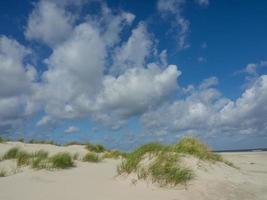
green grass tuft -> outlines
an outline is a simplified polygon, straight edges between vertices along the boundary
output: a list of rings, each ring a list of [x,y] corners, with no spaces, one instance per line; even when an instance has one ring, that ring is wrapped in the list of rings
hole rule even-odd
[[[24,151],[19,151],[16,158],[17,158],[17,164],[18,166],[22,166],[29,165],[32,157],[32,155]]]
[[[204,144],[195,138],[191,137],[186,137],[182,139],[176,144],[171,146],[172,150],[173,151],[179,153],[183,153],[192,155],[201,159],[207,160],[218,161],[222,161],[222,157],[219,155],[212,152],[207,145]]]
[[[59,153],[55,155],[50,158],[51,166],[52,168],[56,168],[63,169],[73,167],[74,165],[72,157],[69,153],[65,152],[61,153]]]
[[[32,161],[31,163],[31,167],[34,169],[40,169],[49,168],[48,157],[48,152],[47,152],[43,150],[40,150],[36,152],[33,155]]]
[[[18,147],[14,147],[10,149],[4,154],[3,159],[16,159],[19,154],[20,150]]]
[[[185,183],[190,180],[194,177],[194,175],[193,171],[187,168],[183,167],[180,166],[178,162],[178,156],[176,155],[168,155],[165,153],[161,154],[163,155],[157,157],[155,161],[149,166],[148,171],[151,174],[151,178],[153,182],[157,182],[161,185],[174,185],[174,186],[180,183]]]
[[[164,150],[165,149],[164,146],[159,143],[150,143],[148,144],[142,145],[142,146],[132,152],[128,154],[126,158],[119,167],[118,170],[119,173],[124,173],[122,172],[130,173],[137,170],[137,166],[142,159],[145,154],[156,154]]]
[[[185,137],[176,144],[170,145],[164,145],[157,143],[152,143],[144,145],[135,150],[127,155],[126,157],[118,167],[117,170],[119,174],[127,173],[128,174],[134,172],[138,174],[138,178],[145,179],[149,179],[162,185],[176,185],[180,183],[185,183],[194,177],[194,174],[192,170],[183,166],[179,161],[179,157],[184,154],[192,155],[200,159],[206,160],[214,162],[218,161],[223,162],[228,165],[234,167],[233,163],[226,161],[219,155],[212,152],[207,146],[196,139],[192,137]],[[141,162],[145,160],[147,162]]]
[[[4,141],[4,140],[1,136],[0,138],[0,143],[3,143]]]
[[[97,144],[87,144],[85,148],[88,150],[93,152],[100,153],[105,151],[105,147],[103,145]]]
[[[88,162],[100,162],[101,160],[99,156],[95,153],[89,153],[91,152],[87,153],[83,158],[83,161]]]

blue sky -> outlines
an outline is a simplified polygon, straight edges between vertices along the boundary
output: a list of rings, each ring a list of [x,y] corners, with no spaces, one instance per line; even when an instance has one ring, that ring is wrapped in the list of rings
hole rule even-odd
[[[75,140],[85,142],[90,141],[100,143],[112,148],[131,149],[145,142],[156,141],[172,143],[184,135],[194,135],[202,139],[216,149],[249,148],[266,146],[267,138],[267,40],[267,15],[265,10],[267,3],[263,1],[163,0],[143,2],[139,1],[57,0],[45,0],[21,2],[12,0],[0,3],[0,132],[5,138],[47,139],[62,143]]]

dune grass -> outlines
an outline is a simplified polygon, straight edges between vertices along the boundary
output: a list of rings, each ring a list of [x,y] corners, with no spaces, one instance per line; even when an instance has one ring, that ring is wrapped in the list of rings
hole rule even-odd
[[[106,150],[104,146],[99,144],[92,144],[88,143],[90,144],[86,144],[85,148],[89,151],[93,152],[100,153],[104,152]]]
[[[24,151],[19,151],[16,157],[17,161],[17,165],[20,166],[24,166],[29,165],[32,157],[32,155]]]
[[[53,145],[60,146],[60,145],[51,140],[38,140],[32,139],[27,143],[34,144],[49,144]]]
[[[180,183],[185,183],[194,177],[194,174],[192,170],[183,166],[181,162],[179,162],[179,158],[183,155],[189,154],[200,159],[215,162],[223,162],[231,167],[235,166],[230,162],[225,160],[219,155],[212,152],[207,145],[204,144],[195,138],[191,137],[185,137],[175,144],[171,145],[163,145],[159,143],[151,143],[143,145],[127,155],[126,157],[118,167],[117,170],[120,175],[124,173],[128,174],[133,172],[137,173],[138,178],[143,179],[149,179],[162,185],[176,185]],[[142,163],[145,159],[146,163]]]
[[[31,163],[31,167],[34,169],[43,169],[48,168],[49,165],[48,160],[48,152],[47,152],[43,150],[40,150],[36,152],[33,155],[32,161]]]
[[[72,157],[69,153],[65,152],[61,152],[63,153],[58,153],[53,156],[49,159],[52,168],[64,169],[69,168],[74,166],[74,163]]]
[[[3,159],[6,159],[4,160],[9,159],[16,159],[19,154],[20,150],[21,151],[18,147],[14,147],[10,149],[4,154]]]
[[[151,175],[152,182],[156,182],[163,186],[166,185],[174,185],[174,186],[180,183],[185,183],[194,177],[194,174],[192,170],[185,167],[182,167],[179,163],[179,158],[175,155],[167,155],[167,157],[164,153],[159,156],[158,156],[154,162],[149,166],[148,171]]]
[[[1,136],[0,138],[0,143],[3,143],[4,141],[4,140]]]
[[[101,161],[101,159],[96,153],[92,153],[91,152],[87,153],[83,158],[83,161],[88,162],[95,162],[96,163]]]
[[[122,152],[117,150],[111,150],[113,151],[109,151],[105,152],[103,156],[101,157],[105,159],[106,158],[118,159],[121,158],[126,158],[127,154],[126,152]]]
[[[122,172],[130,173],[137,170],[137,166],[142,159],[145,154],[156,154],[163,150],[164,148],[164,146],[158,143],[151,143],[143,145],[132,152],[128,154],[126,158],[119,167],[118,170],[119,173],[124,173]]]
[[[220,155],[216,154],[211,151],[208,146],[201,142],[197,139],[192,137],[184,137],[186,138],[182,138],[178,143],[171,146],[171,151],[173,151],[179,153],[183,153],[192,155],[201,159],[207,160],[220,161],[221,161],[222,157]]]

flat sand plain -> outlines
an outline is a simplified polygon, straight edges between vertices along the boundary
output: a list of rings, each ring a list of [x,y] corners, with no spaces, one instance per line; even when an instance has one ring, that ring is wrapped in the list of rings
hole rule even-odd
[[[181,200],[267,200],[267,152],[243,152],[241,153],[221,153],[225,159],[232,162],[241,169],[232,168],[222,163],[210,163],[200,162],[193,158],[188,157],[187,162],[191,168],[195,171],[196,177],[185,185],[180,185],[174,188],[158,187],[160,186],[141,180],[136,180],[134,176],[117,176],[116,169],[121,160],[106,159],[99,163],[87,163],[79,161],[75,161],[76,167],[64,170],[34,170],[27,167],[23,168],[16,168],[16,161],[10,160],[0,161],[0,169],[6,170],[10,175],[0,178],[0,200]],[[29,152],[33,152],[42,149],[48,151],[51,155],[60,152],[67,151],[73,154],[78,153],[81,157],[87,152],[83,146],[77,145],[62,147],[45,144],[26,144],[18,142],[7,142],[0,145],[0,155],[4,154],[8,149],[17,146]]]

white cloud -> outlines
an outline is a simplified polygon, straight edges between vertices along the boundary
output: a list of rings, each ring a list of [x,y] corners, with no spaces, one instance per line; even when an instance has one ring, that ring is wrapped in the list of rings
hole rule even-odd
[[[63,132],[68,133],[72,133],[79,132],[80,129],[79,128],[74,126],[71,126],[69,127]]]
[[[105,62],[105,58],[106,54],[105,45],[101,39],[98,30],[88,23],[84,23],[77,26],[69,39],[54,49],[53,53],[46,61],[49,67],[48,71],[44,72],[42,79],[43,79],[43,83],[40,89],[40,93],[36,96],[45,104],[45,111],[55,116],[69,118],[80,117],[82,114],[84,109],[90,108],[90,102],[98,92],[101,87],[103,69]]]
[[[37,122],[36,126],[38,127],[53,126],[57,124],[55,123],[57,123],[55,119],[54,119],[50,116],[44,115],[46,116],[44,116]]]
[[[74,17],[71,13],[66,11],[63,6],[61,7],[53,1],[41,1],[36,4],[34,9],[30,15],[28,21],[27,27],[25,33],[25,35],[28,39],[39,40],[51,47],[55,46],[69,37],[72,31],[72,26],[74,21]]]
[[[152,110],[144,114],[141,119],[145,127],[166,133],[175,133],[196,132],[203,135],[228,133],[229,134],[266,134],[267,126],[266,120],[267,116],[267,107],[265,102],[267,102],[267,75],[262,75],[250,87],[245,90],[241,96],[235,102],[222,96],[219,91],[211,87],[214,84],[206,84],[207,80],[200,85],[207,85],[204,87],[201,86],[196,89],[191,90],[190,94],[183,99],[176,100],[172,103],[164,105],[155,110]],[[207,82],[214,82],[214,77]]]
[[[188,48],[191,46],[190,45],[187,41],[188,34],[189,30],[190,22],[184,17],[182,13],[183,9],[184,4],[185,6],[186,1],[184,0],[159,0],[157,6],[158,11],[162,14],[163,18],[164,16],[165,18],[171,16],[173,20],[174,18],[174,23],[173,27],[174,27],[177,40],[179,48],[184,49]]]
[[[130,116],[142,113],[147,109],[151,107],[159,102],[176,89],[177,84],[176,83],[177,78],[180,74],[175,65],[169,65],[166,69],[162,71],[158,67],[152,66],[146,69],[142,68],[136,68],[130,69],[123,74],[116,78],[110,76],[106,76],[103,83],[104,87],[102,91],[99,95],[97,99],[97,106],[99,110],[114,110],[118,115],[123,116]]]
[[[115,54],[113,59],[114,59],[113,67],[112,71],[124,72],[126,69],[133,68],[142,68],[144,67],[146,62],[146,57],[151,56],[152,46],[152,40],[149,35],[147,31],[146,26],[142,23],[140,23],[137,28],[133,30],[131,35],[126,43],[125,43],[119,48],[117,50]]]
[[[15,40],[8,38],[4,36],[0,36],[0,95],[0,127],[12,128],[12,127],[20,122],[21,118],[25,117],[32,112],[28,109],[30,96],[34,91],[35,86],[33,83],[36,77],[36,70],[30,65],[23,64],[25,57],[29,55],[31,51],[20,44]]]

